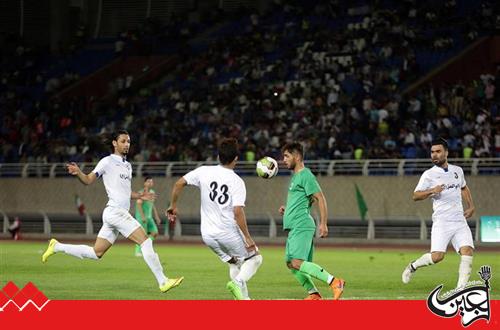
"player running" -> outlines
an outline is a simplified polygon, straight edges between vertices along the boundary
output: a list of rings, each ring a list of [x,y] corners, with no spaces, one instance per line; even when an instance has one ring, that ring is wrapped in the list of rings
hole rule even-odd
[[[304,165],[303,156],[303,146],[299,143],[291,143],[285,145],[282,149],[284,163],[293,173],[288,191],[286,206],[280,206],[279,213],[284,216],[283,223],[283,229],[288,232],[286,244],[286,263],[294,276],[309,294],[306,300],[318,300],[322,298],[311,277],[318,279],[329,285],[332,290],[334,300],[340,299],[346,282],[340,278],[336,278],[320,266],[312,262],[314,246],[313,241],[316,230],[316,224],[310,214],[310,209],[314,201],[318,203],[320,214],[319,232],[322,239],[328,235],[327,218],[327,203],[324,195],[313,173]]]
[[[171,204],[166,213],[170,221],[174,221],[178,213],[177,206],[178,199],[185,185],[193,185],[200,188],[201,202],[201,231],[203,242],[224,262],[228,263],[231,281],[226,284],[227,288],[236,300],[243,300],[250,299],[248,294],[247,283],[256,272],[262,262],[262,258],[248,230],[244,210],[246,195],[246,190],[244,182],[234,171],[238,157],[238,148],[236,139],[224,139],[220,144],[218,152],[220,164],[213,166],[202,166],[188,173],[176,182],[172,191]]]
[[[430,197],[433,203],[433,213],[432,218],[433,222],[431,234],[431,252],[423,255],[418,259],[410,263],[402,273],[402,280],[405,284],[410,282],[411,278],[417,269],[423,267],[437,263],[443,260],[450,240],[455,250],[461,255],[457,288],[463,288],[467,283],[471,274],[474,246],[471,232],[466,220],[472,216],[475,209],[470,191],[467,186],[462,168],[448,163],[447,159],[448,153],[447,141],[441,138],[432,142],[431,151],[431,158],[434,166],[423,173],[412,196],[414,201],[424,200]],[[467,209],[463,209],[462,198],[467,203]]]
[[[58,252],[63,252],[81,259],[86,258],[96,260],[102,257],[113,244],[120,233],[125,237],[137,244],[140,244],[144,260],[156,278],[161,292],[165,292],[177,286],[183,281],[183,277],[177,278],[168,278],[164,275],[162,266],[158,256],[153,249],[152,240],[148,238],[142,227],[129,213],[130,199],[141,199],[147,201],[154,200],[155,195],[149,192],[138,193],[131,190],[132,166],[126,159],[130,145],[130,138],[127,131],[121,130],[112,135],[112,144],[114,153],[101,159],[93,171],[85,175],[74,162],[67,165],[68,172],[78,178],[84,185],[89,185],[95,182],[97,178],[102,177],[109,200],[102,214],[103,224],[97,236],[94,246],[67,244],[59,243],[56,239],[51,239],[48,248],[42,256],[42,262],[46,262],[49,257]]]

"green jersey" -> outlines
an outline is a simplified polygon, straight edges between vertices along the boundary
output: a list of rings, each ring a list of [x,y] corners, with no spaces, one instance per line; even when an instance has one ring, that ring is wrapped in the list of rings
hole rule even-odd
[[[143,201],[142,204],[142,208],[146,219],[153,219],[153,210],[154,202],[150,201]],[[143,220],[139,211],[137,202],[136,200],[135,209],[135,218],[140,221],[142,221]],[[149,192],[154,193],[154,190],[150,189]],[[138,192],[142,193],[144,190],[142,189]]]
[[[304,169],[293,175],[288,190],[288,194],[284,217],[283,228],[289,230],[296,228],[315,228],[316,226],[314,220],[310,214],[310,210],[313,202],[312,199],[312,195],[321,191],[319,184],[314,175],[308,168],[304,168]]]

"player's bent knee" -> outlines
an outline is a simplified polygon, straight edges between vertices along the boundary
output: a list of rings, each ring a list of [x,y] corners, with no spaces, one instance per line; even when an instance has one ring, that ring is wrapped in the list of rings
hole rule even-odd
[[[303,261],[298,259],[293,259],[291,262],[291,266],[292,266],[291,268],[298,270],[300,270],[301,265]]]
[[[445,253],[441,252],[433,252],[432,255],[432,260],[434,263],[438,263],[440,262],[444,259],[445,255]]]
[[[464,246],[466,247],[461,247],[459,252],[460,252],[461,255],[470,256],[474,255],[473,254],[473,248],[469,246]]]

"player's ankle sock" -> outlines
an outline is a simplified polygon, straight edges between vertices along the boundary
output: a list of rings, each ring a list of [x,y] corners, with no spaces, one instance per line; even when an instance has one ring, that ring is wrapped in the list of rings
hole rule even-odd
[[[295,269],[292,269],[291,271],[293,275],[305,290],[310,294],[318,291],[313,282],[310,275],[303,273]]]
[[[326,284],[330,284],[333,278],[334,277],[330,274],[320,266],[314,263],[306,261],[304,261],[301,266],[299,270],[304,273],[309,275],[326,283]]]
[[[457,284],[457,288],[459,288],[464,287],[467,283],[469,279],[471,272],[472,268],[473,256],[468,256],[464,255],[462,256],[461,257],[461,261],[459,265],[459,276]]]
[[[163,272],[163,268],[160,262],[158,255],[154,251],[151,239],[147,238],[141,245],[141,248],[144,260],[150,269],[152,271],[160,286],[164,284],[167,280],[167,278]]]
[[[239,274],[236,276],[235,280],[239,281],[248,282],[256,272],[262,263],[263,259],[261,255],[256,255],[243,262],[240,268]]]
[[[411,267],[415,270],[419,268],[434,264],[431,253],[427,253],[423,255],[418,259],[412,263],[411,262]]]
[[[85,258],[97,260],[98,258],[93,248],[89,246],[85,245],[76,245],[70,244],[56,243],[54,247],[54,251],[57,252],[63,252],[69,255],[71,255],[81,259]]]

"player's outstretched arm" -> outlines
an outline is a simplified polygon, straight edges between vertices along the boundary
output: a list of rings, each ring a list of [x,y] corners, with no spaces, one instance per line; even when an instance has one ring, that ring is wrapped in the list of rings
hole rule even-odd
[[[66,166],[69,174],[76,176],[79,180],[81,182],[86,185],[90,185],[91,184],[95,181],[97,177],[95,173],[92,172],[88,174],[84,174],[76,163],[73,162],[66,164]]]
[[[177,202],[183,189],[187,184],[186,178],[185,180],[183,176],[181,178],[177,180],[172,189],[171,198],[171,202],[169,207],[165,212],[165,214],[169,220],[170,221],[172,222],[176,220],[177,214]]]
[[[234,206],[233,210],[237,224],[244,236],[245,240],[247,244],[247,249],[251,250],[255,250],[256,249],[255,244],[248,230],[248,229],[245,212],[244,211],[243,206]]]
[[[464,186],[461,190],[462,199],[464,200],[466,204],[466,208],[464,212],[464,217],[467,219],[471,217],[474,213],[475,212],[475,208],[470,190],[468,186]]]

